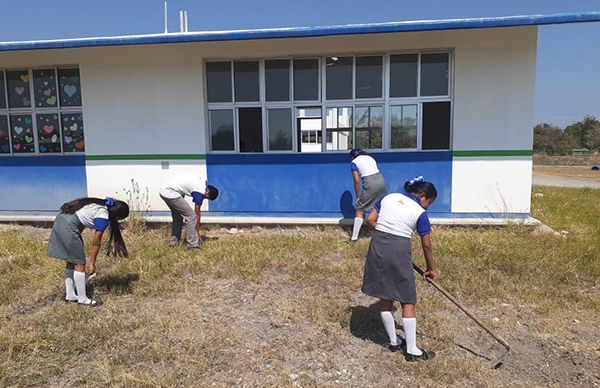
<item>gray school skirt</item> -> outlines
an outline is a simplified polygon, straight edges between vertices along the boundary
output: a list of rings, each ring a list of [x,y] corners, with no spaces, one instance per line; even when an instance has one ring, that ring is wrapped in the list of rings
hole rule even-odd
[[[360,196],[360,200],[357,204],[356,211],[370,211],[376,202],[387,194],[387,188],[383,176],[379,173],[361,178],[362,182],[362,191]]]
[[[52,230],[48,245],[47,256],[65,260],[71,263],[85,265],[86,261],[83,241],[81,233],[84,227],[75,214],[69,214],[61,213],[57,215],[53,224]]]
[[[372,236],[364,268],[362,292],[370,296],[385,300],[398,301],[402,303],[416,304],[416,293],[415,278],[413,272],[411,252],[411,239],[375,230]]]

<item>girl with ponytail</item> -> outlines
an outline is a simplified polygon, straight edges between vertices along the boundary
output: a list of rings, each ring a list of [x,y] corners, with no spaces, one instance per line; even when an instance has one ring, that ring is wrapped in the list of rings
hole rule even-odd
[[[89,198],[80,198],[63,204],[54,222],[48,246],[48,256],[67,261],[64,273],[64,279],[66,290],[65,301],[92,307],[98,306],[100,302],[88,298],[86,292],[86,283],[85,274],[86,260],[83,241],[81,233],[85,227],[95,230],[88,265],[88,271],[90,275],[95,274],[96,268],[96,259],[100,249],[104,232],[109,229],[109,236],[105,253],[110,256],[128,257],[128,252],[123,239],[119,222],[129,216],[129,206],[125,202],[108,197],[104,199],[87,197]]]

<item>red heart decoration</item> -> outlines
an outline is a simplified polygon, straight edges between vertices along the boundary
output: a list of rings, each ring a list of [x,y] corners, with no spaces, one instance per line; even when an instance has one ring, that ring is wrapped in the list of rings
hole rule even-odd
[[[54,130],[54,126],[52,125],[44,125],[43,128],[44,132],[46,132],[48,134],[52,133]]]

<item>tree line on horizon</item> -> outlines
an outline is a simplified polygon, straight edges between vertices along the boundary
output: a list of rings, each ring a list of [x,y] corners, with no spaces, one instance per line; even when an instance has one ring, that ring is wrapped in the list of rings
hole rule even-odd
[[[595,117],[587,115],[583,120],[571,124],[564,128],[545,123],[537,124],[534,128],[534,140],[533,151],[538,154],[555,155],[572,155],[574,149],[579,149],[583,148],[587,149],[590,154],[600,153],[600,121]]]

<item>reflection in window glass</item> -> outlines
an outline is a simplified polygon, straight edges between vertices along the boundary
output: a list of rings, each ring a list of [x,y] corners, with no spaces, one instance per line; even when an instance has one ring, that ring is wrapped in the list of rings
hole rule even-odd
[[[0,154],[9,154],[10,152],[9,129],[7,116],[3,115],[0,115]]]
[[[34,138],[32,118],[31,115],[10,115],[11,135],[11,140],[13,151],[13,153],[31,153],[35,152],[34,143]]]
[[[390,78],[389,83],[390,97],[394,98],[409,97],[417,97],[418,65],[418,54],[402,54],[398,55],[390,55]]]
[[[268,109],[268,126],[269,146],[269,150],[278,151],[286,150],[291,151],[293,147],[292,142],[293,135],[291,108],[283,108],[279,109]]]
[[[443,96],[448,95],[449,59],[449,53],[437,53],[435,54],[421,54],[421,96]]]
[[[322,152],[322,128],[321,107],[303,107],[296,110],[297,130],[297,138],[298,152]]]
[[[4,75],[4,71],[0,71],[0,109],[6,109],[5,86]]]
[[[417,147],[417,105],[405,105],[401,106],[391,106],[391,148],[397,149],[408,148],[412,149]]]
[[[326,61],[326,95],[328,100],[352,99],[353,95],[352,91],[353,67],[353,57],[328,57]]]
[[[382,98],[383,57],[379,56],[369,56],[367,57],[356,57],[356,89],[355,94],[356,98]]]
[[[382,130],[383,108],[380,106],[366,106],[361,107],[356,107],[356,148],[377,149],[382,148]]]
[[[326,150],[352,150],[352,107],[336,107],[334,108],[327,108],[327,139]]]
[[[232,102],[231,66],[231,62],[208,62],[206,65],[207,87],[207,98],[208,102]]]
[[[31,102],[29,78],[29,74],[27,70],[17,70],[15,71],[7,71],[6,73],[9,105],[10,108],[28,108],[31,106]]]
[[[290,65],[289,60],[267,60],[265,63],[265,78],[266,100],[269,101],[290,101],[290,85],[289,81],[290,71],[289,73]]]
[[[234,79],[235,101],[238,102],[248,102],[259,101],[259,61],[245,61],[243,62],[234,62]]]
[[[238,111],[239,142],[240,140],[239,148],[240,152],[263,152],[262,133],[262,117],[261,108],[239,108]]]
[[[85,152],[85,147],[84,130],[82,113],[61,113],[61,123],[63,138],[63,152]]]
[[[55,69],[41,69],[39,70],[33,70],[33,86],[35,106],[39,108],[52,108],[58,106],[58,102]]]
[[[38,149],[39,153],[61,153],[61,142],[59,120],[59,115],[55,113],[53,114],[37,114],[36,117],[38,137]]]
[[[77,68],[71,68],[69,69],[59,69],[58,71],[61,105],[63,107],[69,106],[70,107],[82,105],[81,88],[79,69]]]
[[[224,109],[222,110],[209,110],[209,122],[211,134],[211,150],[216,151],[234,151],[234,132],[233,109]]]
[[[319,59],[297,59],[293,61],[293,68],[294,100],[299,101],[304,101],[319,100]]]
[[[422,104],[422,116],[422,150],[429,150],[440,149],[445,150],[450,148],[450,116],[451,106],[450,102],[430,102]]]

